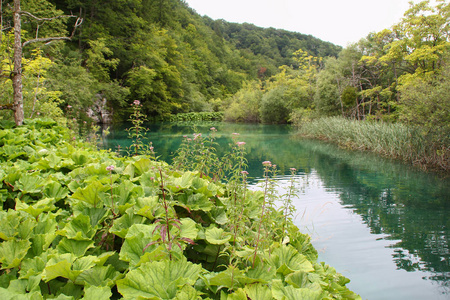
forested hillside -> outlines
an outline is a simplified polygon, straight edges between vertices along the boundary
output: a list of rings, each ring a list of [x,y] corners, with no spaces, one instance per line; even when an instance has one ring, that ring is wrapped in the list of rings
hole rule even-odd
[[[22,24],[22,42],[50,37],[70,37],[77,17],[83,18],[82,26],[77,27],[70,41],[55,40],[42,42],[36,41],[23,47],[24,58],[23,67],[25,118],[39,114],[56,118],[68,113],[83,118],[88,113],[97,117],[106,108],[114,111],[114,119],[118,121],[126,119],[129,106],[134,100],[140,100],[148,117],[161,117],[182,112],[223,110],[227,98],[240,90],[244,82],[272,76],[279,72],[278,66],[295,64],[292,54],[301,48],[315,56],[337,56],[340,48],[312,37],[280,30],[259,28],[249,24],[234,24],[202,17],[181,0],[147,0],[107,1],[85,0],[21,0],[21,10],[30,14],[21,14]],[[12,72],[13,22],[13,0],[4,0],[2,4],[2,31],[1,66],[2,70],[0,104],[12,103],[12,88],[10,77]],[[72,17],[52,17],[72,14]],[[71,111],[66,111],[69,104]]]

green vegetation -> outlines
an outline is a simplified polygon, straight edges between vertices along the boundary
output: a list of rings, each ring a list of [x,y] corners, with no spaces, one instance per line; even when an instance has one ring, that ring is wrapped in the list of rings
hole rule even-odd
[[[102,111],[111,111],[115,121],[125,121],[131,113],[130,104],[139,99],[148,118],[167,118],[172,114],[195,112],[212,112],[223,111],[225,100],[237,92],[245,81],[266,78],[276,74],[281,64],[295,64],[292,53],[301,48],[318,56],[338,55],[339,47],[309,36],[272,29],[263,29],[247,24],[242,25],[213,20],[200,16],[182,0],[112,1],[98,5],[95,1],[47,0],[21,0],[21,10],[31,14],[21,14],[22,22],[23,68],[25,117],[35,117],[37,113],[54,118],[62,116],[67,105],[71,105],[79,118],[87,114],[92,115],[104,122]],[[13,4],[19,0],[3,0],[0,59],[2,73],[1,79],[0,105],[5,108],[12,102],[12,83],[10,75],[14,73],[14,61]],[[76,18],[62,17],[73,13],[84,20],[71,36]],[[51,37],[66,37],[65,41],[59,40],[46,41]],[[61,110],[49,109],[56,107]]]
[[[263,191],[253,192],[246,189],[245,145],[236,138],[227,162],[234,162],[224,183],[210,181],[206,171],[183,171],[143,155],[120,157],[109,151],[98,151],[88,144],[72,138],[72,133],[49,119],[26,120],[26,125],[0,131],[0,199],[2,204],[0,234],[0,294],[9,299],[120,299],[285,299],[361,299],[345,287],[348,280],[330,267],[317,261],[317,253],[311,245],[309,236],[300,233],[292,223],[291,188],[281,207],[277,208],[272,204],[277,199],[270,177],[277,171],[270,162],[263,162],[264,174]],[[198,147],[205,146],[213,154],[214,136],[200,137]],[[9,124],[1,123],[4,129]]]
[[[450,151],[442,145],[450,145],[450,140],[439,141],[433,140],[437,137],[431,134],[427,135],[422,132],[419,128],[411,127],[401,123],[394,124],[377,122],[349,120],[341,117],[327,117],[305,122],[299,129],[299,133],[307,137],[313,137],[334,142],[345,148],[359,150],[368,150],[382,155],[388,157],[401,159],[406,162],[420,166],[424,168],[430,168],[438,170],[450,170]]]

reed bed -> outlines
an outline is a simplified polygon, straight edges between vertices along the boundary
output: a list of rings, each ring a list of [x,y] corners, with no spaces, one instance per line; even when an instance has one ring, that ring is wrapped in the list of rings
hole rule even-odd
[[[446,172],[450,172],[450,148],[448,135],[426,132],[422,129],[415,127],[411,127],[405,124],[399,123],[388,123],[372,121],[362,121],[350,120],[339,117],[328,117],[313,120],[309,122],[302,123],[299,127],[299,132],[302,136],[321,139],[336,143],[342,147],[355,150],[360,150],[371,151],[390,158],[399,159],[412,164],[417,165],[425,169],[432,169]]]

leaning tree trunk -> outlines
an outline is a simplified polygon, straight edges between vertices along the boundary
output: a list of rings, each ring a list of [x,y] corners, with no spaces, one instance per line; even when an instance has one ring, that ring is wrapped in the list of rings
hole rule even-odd
[[[22,125],[24,118],[23,97],[22,88],[23,90],[22,81],[22,54],[21,31],[20,2],[20,0],[14,0],[14,58],[13,83],[13,89],[14,111],[14,117],[16,125]]]

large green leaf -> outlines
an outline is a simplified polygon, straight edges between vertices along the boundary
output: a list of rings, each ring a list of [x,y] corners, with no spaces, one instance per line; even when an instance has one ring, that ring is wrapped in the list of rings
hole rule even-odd
[[[247,273],[247,277],[251,278],[258,281],[262,283],[267,283],[269,282],[276,277],[276,269],[269,265],[270,264],[261,263],[257,263],[255,267],[248,270]],[[252,253],[254,253],[254,249],[252,249]]]
[[[32,243],[29,255],[38,256],[47,250],[53,241],[56,237],[56,233],[52,232],[50,232],[46,234],[33,234],[30,239],[31,244]]]
[[[191,191],[186,191],[186,192],[178,196],[178,201],[186,207],[190,209],[191,210],[201,210],[207,212],[211,210],[214,206],[214,204],[210,201],[208,197],[203,194],[199,193],[194,193]]]
[[[141,263],[141,260],[146,259],[144,254],[157,250],[158,246],[159,245],[155,244],[148,246],[151,243],[156,241],[159,236],[152,233],[157,225],[133,224],[130,228],[126,236],[125,241],[122,246],[119,256],[121,260],[129,262],[131,267],[135,267]]]
[[[0,288],[0,298],[2,299],[15,300],[42,300],[44,299],[40,292],[34,291],[36,292],[28,293],[21,293],[13,291],[9,290],[11,289]]]
[[[71,267],[74,260],[74,256],[70,254],[63,254],[63,255],[51,258],[48,262],[42,274],[42,279],[46,282],[58,277],[61,277],[69,279],[73,282],[75,281],[77,277],[82,271],[79,270],[75,271],[72,270]]]
[[[310,272],[314,271],[312,264],[307,260],[306,256],[299,253],[296,249],[289,245],[282,245],[275,249],[267,260],[268,263],[276,268],[278,273],[280,273],[285,276],[296,271]]]
[[[230,233],[226,232],[221,228],[213,227],[211,227],[206,230],[205,234],[207,242],[217,245],[222,245],[226,243],[230,240],[232,236]]]
[[[110,265],[106,266],[96,266],[84,271],[79,275],[77,279],[77,283],[90,286],[98,286],[96,287],[106,286],[111,287],[115,285],[116,280],[122,277],[122,274],[114,269],[115,268]]]
[[[119,210],[119,214],[124,214],[127,209],[135,204],[135,198],[138,193],[141,189],[128,180],[123,182],[117,186],[113,187],[113,194],[114,204]]]
[[[98,181],[94,181],[94,182],[90,184],[84,188],[79,188],[72,196],[73,199],[76,199],[84,202],[94,207],[97,207],[103,205],[103,199],[105,198],[104,193],[108,188],[108,187],[103,185],[99,182]]]
[[[42,189],[43,183],[43,178],[38,175],[38,173],[29,174],[25,173],[20,178],[16,184],[15,188],[20,190],[24,194],[39,193]]]
[[[80,274],[85,271],[95,266],[95,261],[98,257],[92,256],[82,257],[77,259],[74,254],[66,253],[68,254],[57,255],[53,255],[48,261],[44,270],[42,274],[42,279],[47,282],[55,278],[60,277],[66,278],[70,280],[74,283],[77,279]]]
[[[137,214],[145,217],[151,220],[163,214],[163,209],[159,202],[159,197],[157,196],[150,196],[148,197],[142,197],[138,198],[135,207],[136,211]]]
[[[201,265],[194,264],[185,260],[177,261],[168,260],[170,261],[151,262],[142,264],[138,269],[130,271],[124,279],[117,281],[118,292],[123,295],[125,299],[135,299],[139,297],[143,299],[152,299],[152,297],[158,297],[162,299],[172,299],[177,296],[178,291],[185,285],[194,285],[202,269]]]
[[[322,292],[318,291],[314,291],[306,288],[295,288],[289,285],[285,287],[281,281],[282,280],[274,280],[272,283],[272,293],[274,298],[278,300],[301,300],[305,299],[312,300],[318,300],[323,299]]]
[[[249,299],[268,300],[272,300],[273,298],[271,289],[266,285],[258,283],[259,284],[256,284],[246,285],[244,289]]]
[[[167,182],[166,186],[170,191],[174,192],[178,192],[181,190],[190,188],[192,184],[192,182],[196,174],[192,172],[185,172],[181,177],[177,177],[172,179],[172,180]]]
[[[110,229],[110,232],[122,238],[125,238],[126,234],[127,234],[130,227],[135,224],[142,224],[145,220],[143,216],[133,214],[132,212],[128,212],[116,220],[115,220],[113,225]]]
[[[56,208],[54,204],[55,204],[55,200],[50,198],[45,198],[39,200],[35,203],[31,205],[26,204],[26,203],[21,201],[18,199],[16,199],[16,205],[15,209],[18,211],[24,211],[28,213],[34,218],[36,218],[44,212],[48,212],[53,210]]]
[[[239,288],[238,290],[233,293],[229,294],[224,293],[226,292],[221,291],[221,300],[248,300],[247,294],[246,293],[243,289]],[[259,300],[259,298],[254,298],[257,299]]]
[[[242,287],[247,283],[256,282],[246,276],[245,276],[244,272],[237,267],[230,265],[226,270],[218,273],[216,275],[209,279],[209,284],[216,286],[220,289],[224,287],[231,289]]]
[[[199,231],[196,224],[198,224],[191,219],[189,218],[184,218],[180,219],[181,224],[180,227],[180,236],[184,238],[187,238],[191,240],[195,240]]]
[[[83,298],[81,299],[88,300],[109,300],[112,295],[111,288],[105,286],[101,287],[94,286],[90,286],[90,287],[85,288],[85,294]]]
[[[57,231],[57,234],[67,237],[69,239],[80,241],[89,241],[92,239],[96,232],[92,227],[89,216],[80,214],[70,221],[66,225],[63,229]]]
[[[64,237],[59,243],[56,249],[61,253],[63,254],[67,253],[71,253],[79,257],[83,256],[86,252],[86,251],[94,246],[94,241],[88,240],[74,240]]]
[[[309,282],[308,277],[308,273],[300,271],[298,271],[293,273],[292,273],[287,276],[286,277],[285,281],[289,284],[296,288],[302,288],[307,287]]]
[[[10,210],[11,211],[6,212],[4,211],[0,211],[0,238],[4,240],[9,240],[14,238],[18,234],[17,229],[19,225],[22,218],[20,216],[18,212]]]
[[[3,269],[8,269],[18,267],[22,260],[24,258],[31,246],[31,242],[27,240],[8,240],[0,243],[0,261]]]
[[[52,199],[58,200],[66,198],[69,193],[69,192],[68,188],[62,186],[59,182],[53,181],[52,183],[46,184],[43,190],[44,195],[45,195],[50,198],[54,198]]]
[[[196,300],[201,299],[200,294],[201,296],[201,292],[198,291],[193,287],[189,285],[184,285],[177,293],[175,298],[172,299],[177,300]]]
[[[108,216],[110,212],[111,211],[107,208],[103,207],[92,207],[88,205],[83,202],[79,202],[72,206],[73,212],[73,214],[75,217],[81,214],[82,215],[89,216],[90,221],[91,225],[93,228],[97,228],[97,226],[102,226],[101,224]]]
[[[36,257],[24,259],[21,264],[20,273],[20,278],[23,279],[27,279],[31,277],[29,276],[34,276],[39,274],[44,270],[46,263],[46,259],[44,262],[44,259],[38,256],[34,256]]]

